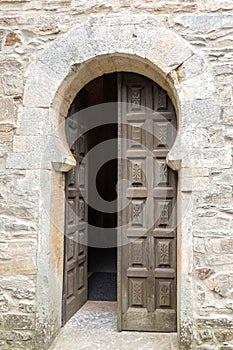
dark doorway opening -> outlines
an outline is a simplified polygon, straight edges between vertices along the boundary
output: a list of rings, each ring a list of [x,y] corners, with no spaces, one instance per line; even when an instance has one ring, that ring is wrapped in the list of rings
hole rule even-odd
[[[106,201],[117,201],[117,195],[116,187],[117,181],[117,135],[118,131],[117,116],[117,106],[111,105],[111,116],[96,115],[96,118],[103,118],[105,120],[111,120],[111,123],[103,123],[97,127],[91,128],[87,125],[86,139],[88,156],[88,178],[87,183],[88,199],[88,203],[94,203],[94,206],[88,204],[88,300],[105,301],[117,301],[117,205],[116,203],[114,212],[108,213],[98,209],[100,206],[98,202],[98,198],[92,189],[95,186],[100,197]],[[103,104],[117,102],[117,74],[114,73],[101,76],[92,81],[83,88],[79,93],[76,100],[83,100],[83,106],[78,102],[79,109],[92,107]],[[99,155],[95,153],[95,148],[99,145],[104,144],[107,140],[111,140],[111,153],[112,159],[105,161],[105,153],[109,152],[104,145],[102,151],[103,165],[96,171],[99,166],[96,162]],[[106,113],[105,107],[97,111],[94,107],[91,112],[92,115],[99,112]],[[86,123],[89,122],[87,117]],[[96,172],[97,176],[93,176]]]

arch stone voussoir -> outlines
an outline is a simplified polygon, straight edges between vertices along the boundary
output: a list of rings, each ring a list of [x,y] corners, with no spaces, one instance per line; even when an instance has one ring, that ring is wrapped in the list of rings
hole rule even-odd
[[[27,106],[47,107],[51,105],[58,91],[58,86],[62,85],[69,73],[72,66],[77,65],[99,56],[103,55],[116,53],[126,55],[134,55],[141,58],[146,59],[158,68],[165,76],[181,65],[195,54],[186,41],[173,32],[165,28],[158,27],[155,21],[155,25],[149,16],[146,21],[145,16],[140,17],[136,16],[135,23],[132,15],[127,23],[122,24],[120,19],[112,23],[102,18],[99,20],[87,19],[84,23],[77,25],[49,46],[31,65],[27,74],[26,87],[24,98],[24,104]]]
[[[190,109],[193,101],[205,99],[214,100],[214,86],[212,77],[202,58],[193,51],[185,40],[172,31],[153,21],[153,16],[146,16],[132,15],[126,18],[97,16],[86,19],[83,23],[77,25],[49,46],[30,66],[28,70],[24,98],[24,105],[28,107],[54,108],[59,116],[66,116],[70,104],[79,90],[91,80],[105,73],[124,70],[142,74],[154,80],[165,89],[175,105],[180,129],[182,129],[182,103],[190,103]],[[168,158],[168,164],[174,168],[174,164],[180,164],[180,152],[176,152],[176,145],[182,145],[181,132],[178,132],[178,140]]]

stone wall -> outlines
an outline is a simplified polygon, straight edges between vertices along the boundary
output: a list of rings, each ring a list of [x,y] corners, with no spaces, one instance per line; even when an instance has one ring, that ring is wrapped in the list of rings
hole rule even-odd
[[[60,288],[62,259],[59,248],[62,244],[57,238],[52,227],[48,241],[44,233],[48,228],[45,223],[50,220],[54,209],[48,194],[46,211],[41,200],[42,188],[49,193],[64,185],[61,175],[48,166],[40,167],[43,162],[44,141],[53,131],[53,117],[47,109],[44,95],[40,95],[40,89],[45,91],[47,81],[41,81],[34,68],[28,70],[29,64],[45,64],[38,57],[76,26],[86,24],[90,28],[98,16],[99,22],[113,26],[120,23],[133,26],[144,22],[146,27],[152,25],[173,33],[185,41],[192,51],[197,54],[177,66],[173,73],[174,85],[182,98],[182,112],[186,117],[183,122],[183,142],[190,147],[188,156],[182,160],[182,168],[179,173],[182,196],[181,209],[187,201],[191,204],[191,213],[184,217],[182,242],[187,242],[192,252],[191,256],[181,254],[185,247],[180,246],[181,263],[186,266],[187,274],[180,279],[181,301],[186,297],[190,308],[186,323],[181,324],[181,349],[215,350],[233,350],[232,316],[233,308],[233,222],[232,188],[233,184],[232,163],[233,128],[232,85],[233,79],[233,0],[210,0],[170,1],[154,0],[70,1],[6,0],[0,2],[0,166],[1,229],[0,248],[0,349],[45,349],[60,327],[59,303],[53,300],[56,290]],[[198,78],[204,86],[208,86],[208,80],[203,61],[207,65],[214,81],[216,105],[208,104],[208,91],[196,90]],[[25,84],[35,71],[36,96],[28,91],[25,99]],[[152,43],[154,32],[147,31],[148,38],[141,39]],[[192,298],[185,290],[187,277]],[[36,110],[30,110],[36,97],[38,103]],[[190,108],[189,100],[196,94],[196,100]],[[50,102],[51,82],[47,90]],[[166,55],[166,45],[160,49]],[[182,313],[185,319],[186,308]],[[53,251],[55,245],[59,252]],[[82,44],[82,38],[76,37]]]

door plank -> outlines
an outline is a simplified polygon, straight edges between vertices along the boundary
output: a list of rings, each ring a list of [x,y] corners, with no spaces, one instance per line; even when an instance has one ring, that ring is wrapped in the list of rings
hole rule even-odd
[[[67,129],[67,138],[69,143],[72,143],[71,138],[72,136],[74,141],[71,146],[71,150],[76,161],[76,166],[66,174],[66,184],[65,193],[66,197],[65,218],[65,237],[64,260],[63,303],[63,324],[69,320],[72,316],[87,300],[87,210],[86,171],[86,167],[84,162],[84,158],[86,151],[86,146],[85,137],[81,136],[76,140],[77,135],[82,135],[82,124],[81,120],[77,120],[77,114],[71,114],[67,119],[66,123]]]
[[[119,128],[118,153],[119,161],[118,173],[119,185],[118,190],[119,208],[125,208],[118,211],[118,289],[118,330],[126,330],[168,332],[176,331],[176,210],[173,210],[176,199],[176,174],[166,166],[166,156],[175,138],[175,114],[172,104],[165,91],[152,81],[142,76],[130,73],[118,73],[118,102],[124,102],[119,105],[118,118]],[[122,179],[128,180],[127,185],[121,183]],[[128,139],[125,143],[124,139]]]

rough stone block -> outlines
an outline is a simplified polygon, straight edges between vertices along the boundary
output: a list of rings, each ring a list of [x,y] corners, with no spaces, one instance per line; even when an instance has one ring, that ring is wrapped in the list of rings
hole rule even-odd
[[[4,316],[4,322],[6,329],[34,329],[35,327],[35,321],[33,317],[26,315],[20,314],[22,315],[14,314],[11,314]]]
[[[44,153],[38,150],[37,152],[32,152],[28,153],[24,152],[21,152],[10,154],[7,160],[6,161],[6,168],[11,169],[38,169],[42,168],[42,160],[44,157]],[[51,160],[50,162],[48,160],[47,166],[49,170],[51,167]]]
[[[26,136],[20,135],[15,135],[13,139],[13,151],[16,152],[26,152],[27,147],[26,142]]]
[[[233,340],[233,334],[231,330],[230,330],[218,329],[220,330],[215,330],[214,334],[219,343],[229,342]]]
[[[184,61],[184,62],[180,68],[181,68],[182,74],[184,76],[183,79],[188,79],[192,77],[198,76],[203,73],[206,69],[206,65],[202,57],[196,55],[192,55],[188,60]]]
[[[200,253],[205,253],[206,251],[205,243],[204,239],[200,238],[194,238],[194,251]]]
[[[168,73],[182,64],[186,60],[193,55],[192,51],[187,45],[184,49],[184,44],[182,40],[178,37],[173,36],[168,32],[165,33],[164,30],[157,29],[157,36],[153,35],[150,46],[150,49],[147,55],[147,58],[158,65],[161,69]]]
[[[181,101],[203,100],[206,99],[212,98],[215,92],[215,88],[212,79],[213,79],[210,73],[205,72],[200,75],[196,77],[192,77],[182,82],[178,85],[178,83],[176,87],[179,92]],[[202,85],[200,87],[200,81],[202,81]]]
[[[12,260],[4,262],[0,262],[0,267],[2,275],[22,275],[35,275],[36,271],[36,267],[35,260],[33,259],[21,259],[17,260]]]
[[[227,107],[223,108],[222,116],[224,124],[230,125],[230,127],[233,123],[233,107],[231,106],[225,106]]]
[[[228,317],[224,317],[224,318],[219,316],[219,317],[212,318],[214,317],[203,318],[199,318],[195,320],[197,326],[201,328],[214,330],[216,328],[222,328],[220,327],[227,328],[231,328],[233,325],[233,321],[231,317],[227,318]]]
[[[0,158],[0,171],[7,169],[6,168],[6,162],[5,158],[1,157]]]
[[[13,289],[12,293],[12,297],[18,299],[27,299],[31,300],[34,299],[34,294],[35,294],[33,290],[29,289],[24,289],[26,288],[22,289],[18,288],[17,289]]]
[[[0,143],[4,144],[5,143],[11,142],[13,138],[14,126],[11,124],[0,124]]]
[[[207,168],[182,168],[180,171],[180,177],[187,178],[204,177],[208,177],[209,175],[209,169]]]
[[[0,62],[0,93],[4,94],[8,96],[12,95],[15,96],[22,96],[23,92],[23,68],[21,64],[21,63],[15,60],[9,59],[10,60]]]
[[[200,336],[202,340],[206,341],[211,340],[213,339],[213,335],[211,331],[209,330],[205,330],[201,332],[200,331]]]
[[[180,187],[182,192],[203,191],[208,189],[210,185],[209,179],[208,177],[204,177],[200,178],[196,177],[197,178],[183,178],[181,182],[181,187]]]
[[[218,273],[217,276],[215,276],[211,277],[208,281],[208,287],[213,291],[222,297],[227,298],[227,297],[231,298],[231,296],[233,288],[233,273],[229,273],[225,272],[227,273]]]
[[[12,32],[8,34],[5,39],[5,46],[12,46],[18,43],[22,43],[20,38],[18,34],[14,32]]]
[[[198,348],[196,349],[201,350],[216,350],[216,349],[215,345],[211,344],[205,344],[198,346]]]
[[[19,305],[19,311],[23,313],[34,313],[35,311],[35,307],[34,303],[24,302],[20,302]]]
[[[233,345],[228,344],[224,344],[220,346],[220,350],[233,350]]]
[[[58,89],[60,83],[56,74],[56,73],[49,68],[39,62],[32,64],[28,70],[27,75],[32,77],[28,79],[25,87],[24,101],[23,99],[24,106],[29,107],[33,106],[34,107],[49,107],[53,101],[55,94]],[[65,79],[65,76],[62,77]]]
[[[181,102],[183,119],[182,117],[182,123],[184,126],[184,132],[187,132],[189,130],[188,126],[195,125],[197,131],[202,127],[206,128],[212,126],[219,118],[221,112],[219,106],[214,99],[205,99],[203,94],[202,97],[199,99],[192,101],[192,104],[185,102]]]
[[[220,90],[219,93],[221,104],[224,105],[229,106],[227,105],[231,104],[232,100],[232,87],[229,85],[225,86],[224,86],[219,89]]]
[[[50,127],[49,114],[48,109],[42,108],[29,108],[23,107],[19,109],[17,128],[17,134],[28,135],[38,135],[49,134],[51,130],[50,131]]]
[[[8,341],[22,340],[24,341],[31,340],[33,337],[33,333],[30,331],[19,331],[21,330],[15,331],[5,331],[5,332],[0,330],[0,339],[2,340],[6,339]]]
[[[0,120],[3,121],[12,121],[16,119],[16,106],[12,97],[0,97]]]
[[[10,309],[14,307],[10,301],[10,299],[8,295],[2,290],[0,290],[0,311],[1,313],[5,313],[10,311]]]

